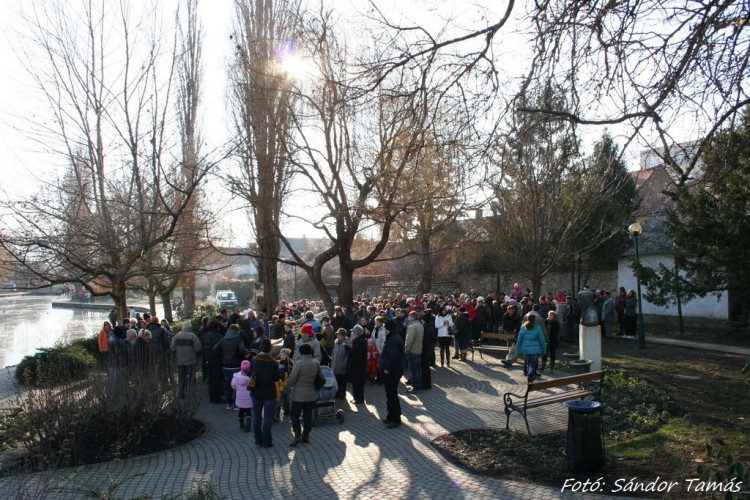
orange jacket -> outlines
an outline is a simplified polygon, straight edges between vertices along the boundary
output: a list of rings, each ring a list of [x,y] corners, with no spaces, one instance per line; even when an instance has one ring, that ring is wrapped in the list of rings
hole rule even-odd
[[[98,348],[100,352],[108,352],[108,334],[104,328],[102,328],[99,334],[98,339]]]

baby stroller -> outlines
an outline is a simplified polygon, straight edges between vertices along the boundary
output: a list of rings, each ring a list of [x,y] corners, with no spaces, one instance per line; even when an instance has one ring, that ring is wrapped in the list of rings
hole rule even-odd
[[[323,388],[318,391],[312,418],[312,424],[316,425],[318,418],[334,418],[338,424],[344,423],[344,413],[342,409],[337,409],[334,397],[338,389],[338,384],[333,370],[328,366],[324,365],[320,367],[321,373],[325,380]]]

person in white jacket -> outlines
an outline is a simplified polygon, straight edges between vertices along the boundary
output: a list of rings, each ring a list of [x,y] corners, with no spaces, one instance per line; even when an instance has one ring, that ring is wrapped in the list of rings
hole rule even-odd
[[[443,367],[445,362],[447,362],[447,366],[450,367],[450,348],[453,338],[451,331],[454,326],[452,316],[445,306],[442,306],[438,314],[435,319],[435,326],[437,329],[438,337],[438,341],[440,348],[441,367]]]

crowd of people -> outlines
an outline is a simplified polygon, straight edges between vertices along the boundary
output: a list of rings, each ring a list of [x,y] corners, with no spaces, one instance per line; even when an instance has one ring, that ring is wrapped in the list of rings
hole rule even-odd
[[[529,382],[554,368],[562,328],[570,341],[575,341],[581,311],[576,300],[565,288],[536,297],[516,283],[510,293],[490,293],[483,297],[473,290],[469,293],[379,296],[358,295],[351,307],[336,306],[332,318],[327,315],[321,302],[303,300],[293,303],[281,302],[275,311],[223,310],[216,317],[204,316],[196,333],[190,321],[184,321],[176,334],[165,320],[130,310],[129,317],[119,321],[114,310],[99,335],[99,349],[106,357],[130,363],[148,363],[170,385],[176,368],[181,396],[195,380],[198,369],[208,387],[209,402],[237,411],[240,431],[253,432],[257,447],[273,447],[271,425],[289,416],[294,437],[291,446],[309,442],[315,401],[325,381],[320,366],[329,366],[337,385],[334,398],[343,400],[350,385],[353,405],[365,404],[365,384],[382,385],[386,395],[386,415],[383,421],[390,429],[401,426],[401,408],[397,390],[403,378],[408,391],[417,394],[432,388],[432,371],[450,367],[451,361],[467,362],[467,354],[485,332],[505,333],[511,337],[506,366],[512,365],[521,354],[524,358],[524,373]],[[595,304],[602,323],[602,335],[613,336],[612,325],[619,325],[618,335],[634,337],[637,300],[633,291],[620,290],[614,298],[609,290],[597,290]]]

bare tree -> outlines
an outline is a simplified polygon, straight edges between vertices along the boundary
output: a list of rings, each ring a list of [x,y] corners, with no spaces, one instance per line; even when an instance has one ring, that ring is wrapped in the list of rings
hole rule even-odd
[[[37,125],[35,136],[70,169],[64,179],[40,184],[40,192],[24,199],[8,193],[2,205],[4,213],[0,234],[0,245],[12,255],[16,266],[20,266],[34,288],[59,283],[80,283],[94,295],[112,295],[120,316],[125,316],[127,283],[138,275],[137,265],[147,252],[171,238],[198,185],[212,165],[205,163],[187,175],[177,162],[170,161],[173,101],[172,96],[176,58],[158,28],[161,24],[155,11],[134,12],[127,3],[114,7],[105,2],[84,4],[83,10],[60,1],[35,4],[29,20],[28,69],[53,117],[49,125]]]
[[[303,221],[313,218],[312,226],[324,232],[330,243],[329,247],[308,261],[297,255],[285,236],[279,235],[292,256],[287,262],[299,266],[308,274],[329,311],[333,313],[333,301],[322,275],[323,265],[337,257],[340,276],[337,291],[339,304],[350,305],[353,301],[353,277],[355,272],[376,260],[384,250],[398,215],[414,206],[419,200],[405,200],[397,194],[402,190],[412,188],[410,179],[405,175],[414,155],[424,146],[424,133],[430,126],[432,114],[426,82],[429,76],[429,68],[412,68],[396,75],[371,99],[356,100],[352,94],[354,83],[347,61],[347,51],[337,39],[328,16],[324,15],[310,21],[306,27],[307,49],[314,59],[318,75],[305,84],[313,88],[300,88],[301,107],[292,114],[294,129],[286,144],[299,154],[293,156],[294,173],[301,178],[306,195],[320,203],[322,214],[308,215]],[[422,92],[408,94],[398,93],[398,86],[413,78],[423,81]],[[363,234],[371,245],[363,256],[355,256],[352,251],[356,237]]]
[[[229,68],[232,94],[231,106],[236,134],[240,144],[237,153],[239,172],[227,178],[232,193],[242,198],[248,203],[255,236],[256,249],[254,253],[258,262],[260,278],[264,286],[264,306],[272,310],[278,302],[277,261],[280,251],[280,242],[277,234],[290,178],[288,155],[293,153],[283,145],[291,123],[290,113],[296,100],[292,91],[291,78],[287,71],[289,65],[294,65],[298,51],[297,41],[300,28],[299,0],[235,0],[235,14],[233,38],[236,45],[235,55]]]
[[[190,179],[199,171],[200,149],[200,122],[199,118],[203,69],[202,58],[203,36],[202,27],[197,16],[198,0],[184,0],[184,10],[178,10],[176,17],[179,57],[177,72],[178,79],[177,92],[177,114],[181,139],[182,167],[184,179]],[[196,193],[191,197],[181,218],[177,233],[179,250],[174,257],[185,272],[177,275],[158,288],[163,300],[168,298],[177,285],[181,283],[184,311],[189,312],[195,310],[195,272],[188,269],[202,266],[200,261],[205,252],[201,252],[201,226],[198,218],[200,207],[200,193],[196,188]],[[171,315],[171,307],[164,303],[165,313]]]
[[[472,161],[463,154],[464,146],[470,139],[462,130],[469,123],[469,119],[460,119],[458,114],[435,121],[439,125],[426,133],[425,145],[413,156],[405,177],[413,180],[413,188],[399,191],[403,203],[412,204],[412,209],[398,216],[394,240],[404,242],[410,253],[417,255],[420,263],[419,281],[417,287],[417,293],[429,293],[432,288],[434,255],[458,244],[444,234],[455,225],[459,217],[472,208],[473,202],[480,202],[481,196],[469,201],[469,191],[476,187],[466,165]]]
[[[528,5],[522,22],[528,20],[534,27],[528,38],[533,41],[533,50],[519,87],[511,82],[496,82],[483,88],[508,99],[515,94],[523,95],[529,87],[550,79],[569,84],[572,98],[568,109],[560,110],[525,106],[523,111],[544,114],[581,125],[622,125],[629,132],[622,155],[637,137],[652,133],[658,138],[654,148],[671,170],[679,186],[690,180],[706,143],[728,123],[733,123],[741,109],[750,102],[747,83],[750,38],[747,3],[730,0],[709,0],[695,3],[676,0],[648,0],[636,2],[601,0],[541,0]],[[434,56],[447,68],[448,84],[467,86],[478,74],[489,84],[501,74],[501,36],[505,33],[511,14],[519,9],[511,0],[496,9],[485,9],[479,21],[450,18],[431,30],[418,21],[411,24],[394,22],[371,1],[369,11],[383,28],[386,45],[383,66],[385,73]],[[700,140],[697,149],[685,150],[676,138],[679,129]],[[371,89],[378,85],[380,72],[373,72]],[[679,161],[686,155],[689,161]]]
[[[735,118],[741,108],[750,103],[747,84],[750,36],[748,29],[748,7],[745,2],[710,0],[698,3],[656,0],[625,2],[547,0],[536,5],[534,19],[536,34],[535,63],[528,75],[529,80],[553,77],[569,82],[573,98],[571,110],[554,110],[537,107],[525,108],[530,112],[543,113],[579,124],[625,124],[631,129],[628,144],[641,133],[654,132],[658,138],[655,150],[671,170],[679,186],[689,180],[698,162],[703,145],[724,125]],[[685,151],[674,137],[676,129],[685,129],[701,141],[696,151]],[[690,161],[678,161],[686,152]]]
[[[519,113],[505,142],[500,156],[503,175],[495,187],[496,197],[494,203],[497,243],[516,268],[526,273],[531,281],[534,294],[538,297],[544,277],[568,259],[574,245],[579,254],[585,255],[619,232],[620,228],[611,226],[597,217],[596,211],[617,193],[623,178],[618,176],[588,175],[578,151],[578,144],[572,124],[545,116]],[[555,110],[566,110],[567,103],[562,89],[551,84],[547,84],[527,97],[523,97],[520,104]]]

